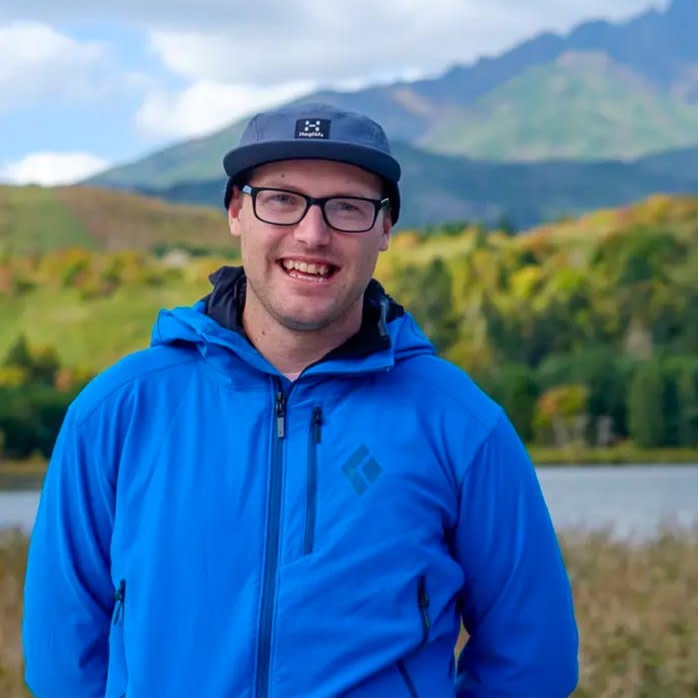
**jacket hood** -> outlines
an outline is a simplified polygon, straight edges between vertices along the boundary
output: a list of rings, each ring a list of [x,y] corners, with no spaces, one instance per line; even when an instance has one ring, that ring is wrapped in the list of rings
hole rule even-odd
[[[210,357],[231,352],[264,372],[278,374],[277,370],[258,352],[245,335],[241,320],[245,300],[246,278],[242,267],[222,267],[210,276],[213,288],[210,294],[192,306],[160,311],[151,338],[151,346],[174,345],[194,345],[202,355]],[[410,314],[391,298],[376,280],[371,280],[364,296],[364,310],[361,329],[342,345],[328,353],[323,359],[307,369],[317,373],[329,371],[341,373],[385,369],[392,367],[395,363],[422,354],[434,354],[434,348]]]

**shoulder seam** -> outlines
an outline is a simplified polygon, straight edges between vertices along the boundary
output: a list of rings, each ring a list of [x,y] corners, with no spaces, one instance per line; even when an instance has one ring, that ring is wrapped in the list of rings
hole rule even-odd
[[[162,371],[169,370],[175,367],[196,363],[198,359],[194,358],[186,361],[175,363],[171,363],[165,366],[160,366],[147,370],[141,372],[136,375],[128,377],[115,386],[105,394],[83,415],[78,419],[77,414],[74,421],[75,426],[79,427],[86,421],[113,395],[127,386],[149,375]]]
[[[431,389],[436,390],[462,406],[467,406],[461,396],[455,394],[445,388],[441,385],[435,385],[431,384]],[[470,412],[473,419],[486,431],[491,431],[499,424],[500,416],[494,420],[494,423],[487,423],[480,418],[479,414],[475,411]],[[423,379],[416,371],[409,370],[409,362],[405,362],[404,366],[404,370],[416,378]],[[487,395],[483,393],[487,400],[489,400],[499,413],[503,411],[500,405]],[[467,373],[463,372],[466,380],[472,380]],[[473,382],[476,389],[482,392],[480,388]],[[443,360],[436,356],[432,356],[437,360]],[[456,366],[460,371],[460,368]]]
[[[488,426],[487,430],[480,443],[477,447],[472,456],[469,463],[464,467],[462,480],[459,484],[459,488],[461,492],[473,468],[473,464],[480,458],[483,450],[493,437],[493,435],[500,425],[505,417],[505,411],[500,405],[496,405],[497,416],[492,425]]]

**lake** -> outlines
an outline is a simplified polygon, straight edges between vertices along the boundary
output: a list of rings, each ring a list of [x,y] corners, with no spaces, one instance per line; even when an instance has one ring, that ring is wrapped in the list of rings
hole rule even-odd
[[[617,539],[649,539],[664,527],[688,527],[698,525],[698,465],[672,466],[546,467],[538,470],[539,479],[557,531],[572,529],[608,529]],[[30,530],[35,516],[39,493],[35,491],[0,491],[0,527],[12,526]]]

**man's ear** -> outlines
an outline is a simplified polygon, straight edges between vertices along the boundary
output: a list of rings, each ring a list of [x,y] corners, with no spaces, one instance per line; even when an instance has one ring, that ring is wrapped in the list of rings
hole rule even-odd
[[[390,236],[392,228],[392,222],[390,209],[388,209],[383,212],[382,228],[381,233],[380,251],[385,251],[388,249],[389,245]]]
[[[230,200],[228,208],[228,221],[230,233],[235,237],[240,237],[240,214],[243,200],[242,193],[237,186],[233,186]]]

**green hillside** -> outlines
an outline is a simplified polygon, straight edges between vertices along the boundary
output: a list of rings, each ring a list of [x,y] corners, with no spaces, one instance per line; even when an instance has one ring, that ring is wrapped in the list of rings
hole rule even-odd
[[[403,204],[398,230],[432,227],[459,221],[479,222],[491,228],[505,220],[517,230],[607,207],[627,205],[657,192],[674,194],[698,192],[698,170],[690,165],[698,150],[672,153],[631,163],[617,162],[582,163],[571,161],[528,163],[502,163],[477,161],[427,152],[403,143],[395,144],[395,154],[403,166],[402,190]],[[236,247],[228,234],[222,205],[223,180],[219,179],[185,182],[165,189],[134,194],[116,190],[82,186],[47,189],[36,187],[0,187],[0,249],[20,254],[79,246],[89,249],[115,250],[124,249],[151,251],[179,247],[195,252],[218,251],[227,255]]]
[[[57,190],[33,186],[23,187],[0,186],[0,249],[7,248],[18,254],[28,253],[34,251],[45,251],[73,245],[94,249],[99,246],[84,224],[60,199]]]
[[[582,218],[545,226],[515,237],[499,230],[486,234],[478,227],[435,229],[430,236],[408,231],[394,238],[390,251],[379,259],[377,275],[389,292],[414,314],[442,355],[463,367],[508,410],[524,439],[545,446],[564,447],[582,443],[609,444],[609,433],[643,448],[698,447],[698,210],[698,197],[673,198],[657,195],[632,207],[598,211]],[[41,255],[0,257],[0,425],[9,457],[26,457],[36,450],[47,455],[64,406],[87,375],[102,368],[129,352],[146,346],[159,308],[191,304],[209,292],[208,274],[225,261],[221,257],[159,258],[138,251],[88,251],[75,248]]]
[[[140,188],[161,189],[182,181],[198,181],[222,176],[222,156],[238,142],[246,120],[237,122],[209,136],[179,143],[149,155],[132,163],[123,164],[87,180],[87,184],[117,188],[129,189]]]
[[[0,186],[0,249],[17,254],[38,253],[75,246],[91,249],[117,250],[121,249],[144,250],[181,246],[193,249],[228,250],[233,246],[222,211],[198,206],[169,204],[161,200],[130,193],[81,186],[52,188]]]
[[[418,307],[429,299],[421,294],[428,288],[437,291],[440,283],[410,269],[422,269],[441,259],[453,275],[452,299],[436,308],[431,322],[446,323],[449,307],[458,314],[460,330],[479,346],[466,361],[540,352],[539,342],[555,339],[545,351],[567,350],[577,342],[611,342],[621,351],[632,315],[655,333],[657,342],[677,341],[679,334],[689,341],[698,342],[698,318],[687,314],[698,312],[698,197],[672,198],[658,195],[628,208],[601,210],[570,221],[542,226],[512,238],[495,232],[485,237],[474,227],[457,234],[436,230],[431,237],[408,231],[394,238],[390,251],[380,259],[378,275],[397,296]],[[196,258],[174,265],[139,252],[63,250],[33,257],[9,256],[0,259],[0,358],[21,333],[36,345],[55,344],[63,363],[99,368],[122,353],[145,345],[158,307],[189,304],[209,291],[208,274],[225,261],[224,256]],[[555,312],[555,322],[565,325],[556,331],[547,312]],[[488,324],[483,325],[482,313],[489,314]]]
[[[551,64],[532,68],[490,93],[469,109],[455,110],[434,125],[419,141],[422,146],[439,152],[500,161],[536,161],[547,159],[600,160],[605,159],[632,159],[650,153],[698,144],[698,106],[688,104],[656,89],[628,70],[620,67],[601,55],[567,54]]]
[[[672,153],[666,154],[660,168],[654,164],[614,162],[584,163],[569,161],[530,163],[501,163],[477,161],[427,152],[403,143],[396,143],[394,151],[404,170],[401,185],[403,204],[399,229],[437,225],[458,220],[479,221],[491,226],[505,218],[518,229],[566,216],[572,216],[602,207],[624,205],[643,198],[655,192],[682,193],[698,192],[698,170],[694,168],[671,167]],[[207,181],[183,182],[160,191],[147,191],[172,202],[186,202],[221,207],[223,181],[218,178]],[[684,153],[677,155],[679,165],[685,162]]]

